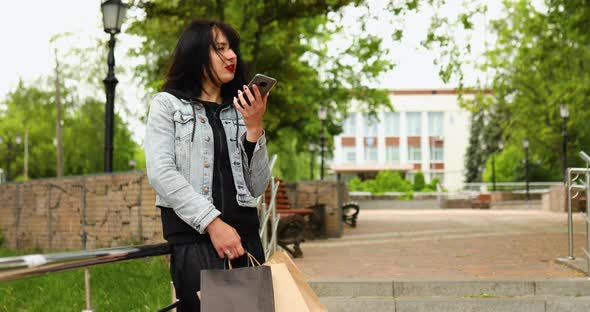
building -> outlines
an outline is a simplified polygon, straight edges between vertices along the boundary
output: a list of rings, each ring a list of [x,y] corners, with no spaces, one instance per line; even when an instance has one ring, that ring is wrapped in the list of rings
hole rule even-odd
[[[450,190],[457,190],[462,188],[464,180],[464,156],[468,145],[469,133],[470,113],[459,107],[457,91],[453,90],[392,90],[389,95],[395,111],[382,110],[378,112],[377,117],[373,118],[367,113],[359,113],[354,102],[348,118],[344,121],[342,134],[335,137],[335,146],[334,157],[330,166],[333,171],[349,177],[353,175],[371,176],[382,170],[397,170],[405,172],[410,180],[415,172],[420,171],[424,173],[427,182],[436,176],[440,179],[444,187]]]

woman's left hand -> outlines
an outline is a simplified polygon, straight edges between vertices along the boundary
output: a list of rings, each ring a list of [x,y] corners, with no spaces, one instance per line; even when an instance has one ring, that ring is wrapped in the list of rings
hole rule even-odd
[[[238,90],[238,98],[234,97],[233,102],[237,110],[242,114],[247,130],[246,139],[251,142],[256,142],[263,132],[262,120],[266,109],[266,105],[269,93],[262,97],[256,84],[254,84],[251,91],[245,84],[243,87],[244,92]],[[246,96],[250,104],[245,100]]]

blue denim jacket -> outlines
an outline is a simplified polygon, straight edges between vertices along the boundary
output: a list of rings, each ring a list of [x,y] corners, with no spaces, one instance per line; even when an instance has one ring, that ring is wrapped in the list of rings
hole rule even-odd
[[[195,104],[195,116],[191,104],[165,92],[156,93],[151,102],[147,121],[144,147],[145,151],[148,180],[156,192],[156,206],[171,207],[181,219],[203,235],[206,228],[220,213],[213,205],[212,190],[211,192],[214,163],[214,146],[212,129],[207,119],[204,107],[200,104]],[[241,114],[237,111],[237,121],[235,107],[227,107],[221,111],[220,118],[225,131],[235,187],[237,192],[236,199],[239,205],[245,207],[256,207],[256,198],[264,192],[270,176],[270,170],[264,133],[258,140],[249,164],[243,143],[246,136],[246,128]],[[236,144],[236,130],[238,130],[238,144]],[[194,131],[194,139],[191,140]]]

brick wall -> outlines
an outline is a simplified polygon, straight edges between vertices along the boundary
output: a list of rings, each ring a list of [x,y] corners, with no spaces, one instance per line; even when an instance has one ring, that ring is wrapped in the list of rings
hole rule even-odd
[[[39,248],[43,249],[66,250],[90,249],[123,245],[134,243],[154,243],[163,242],[159,211],[154,207],[155,193],[147,182],[147,178],[144,172],[135,172],[36,180],[0,185],[0,229],[5,237],[5,243],[9,248],[26,249]]]

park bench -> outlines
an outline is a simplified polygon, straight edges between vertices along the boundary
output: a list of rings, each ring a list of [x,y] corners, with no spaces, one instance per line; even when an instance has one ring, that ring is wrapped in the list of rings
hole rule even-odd
[[[491,205],[491,194],[487,193],[481,193],[476,196],[472,201],[472,208],[487,209],[489,209]]]
[[[300,245],[305,239],[322,234],[324,219],[325,204],[317,204],[307,208],[297,208],[291,207],[284,182],[280,179],[276,178],[279,184],[276,196],[276,212],[280,217],[277,232],[277,244],[287,251],[295,258],[303,257],[303,254]],[[266,203],[270,203],[271,199],[271,191],[269,186],[265,194]],[[293,245],[292,249],[288,245]]]

